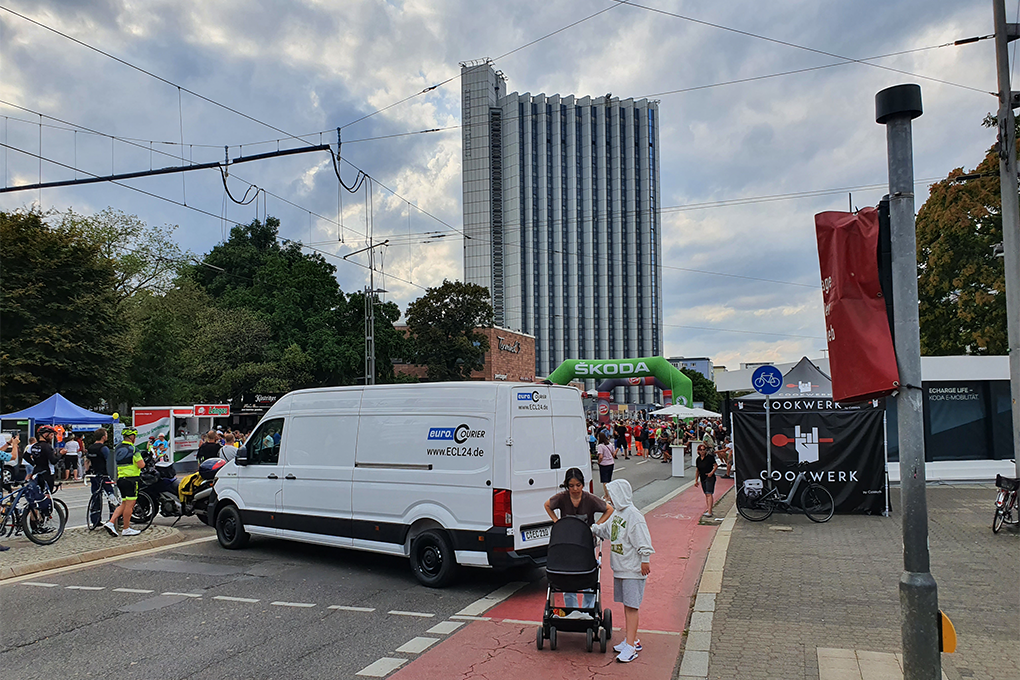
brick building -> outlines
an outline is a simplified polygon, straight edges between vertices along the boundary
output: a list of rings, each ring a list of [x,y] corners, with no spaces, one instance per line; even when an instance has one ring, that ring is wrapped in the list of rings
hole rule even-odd
[[[485,335],[489,344],[489,351],[485,354],[483,370],[473,372],[471,380],[493,381],[498,380],[516,382],[532,382],[535,378],[535,336],[494,327],[492,328],[476,328],[475,332]],[[425,366],[403,363],[395,363],[394,368],[397,375],[409,375],[424,379],[427,370]],[[397,326],[398,330],[407,331],[406,327]]]

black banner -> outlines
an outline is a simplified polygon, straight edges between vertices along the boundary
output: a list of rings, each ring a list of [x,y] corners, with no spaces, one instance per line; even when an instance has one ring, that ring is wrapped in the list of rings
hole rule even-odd
[[[833,495],[836,513],[881,514],[885,504],[883,411],[879,409],[821,412],[786,411],[773,412],[771,416],[771,447],[773,478],[777,487],[784,495],[788,492],[797,473],[791,466],[801,462],[812,463],[807,480],[822,483]],[[733,410],[733,438],[738,488],[746,478],[764,479],[767,469],[765,444],[766,428],[764,412]]]

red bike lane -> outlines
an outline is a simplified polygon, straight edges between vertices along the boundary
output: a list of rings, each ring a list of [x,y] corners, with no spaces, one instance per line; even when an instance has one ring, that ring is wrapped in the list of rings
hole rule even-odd
[[[390,677],[402,680],[447,680],[451,678],[571,680],[597,675],[611,677],[671,678],[705,561],[718,526],[699,526],[705,500],[700,488],[691,487],[645,515],[655,548],[640,614],[639,635],[644,649],[630,665],[617,663],[611,647],[622,639],[623,605],[613,602],[612,570],[605,550],[601,578],[604,607],[612,608],[614,633],[606,653],[585,651],[585,634],[561,632],[557,650],[550,650],[547,639],[542,652],[536,648],[536,631],[543,614],[547,585],[544,578],[529,585],[483,614],[486,620],[470,620],[452,635]],[[717,484],[717,497],[732,486],[732,480],[720,479]]]

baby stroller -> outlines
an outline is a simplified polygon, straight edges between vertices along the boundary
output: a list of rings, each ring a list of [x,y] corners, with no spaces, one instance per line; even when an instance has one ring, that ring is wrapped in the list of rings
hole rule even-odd
[[[612,611],[601,609],[600,566],[595,547],[595,539],[589,526],[581,518],[566,516],[553,524],[549,542],[546,569],[549,582],[542,623],[537,632],[537,648],[542,651],[545,639],[549,640],[550,649],[557,649],[557,631],[586,632],[586,651],[592,652],[596,638],[599,643],[600,652],[605,653],[612,633]]]

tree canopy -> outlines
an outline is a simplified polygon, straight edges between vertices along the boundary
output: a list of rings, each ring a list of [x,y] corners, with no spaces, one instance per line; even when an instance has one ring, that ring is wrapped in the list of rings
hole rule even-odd
[[[696,402],[702,402],[705,408],[712,411],[719,411],[722,401],[721,395],[716,390],[715,383],[707,378],[701,372],[688,368],[681,368],[680,371],[692,381],[693,400]]]
[[[423,296],[409,304],[405,316],[411,339],[411,354],[414,363],[427,366],[427,381],[468,380],[473,371],[484,368],[484,356],[490,350],[487,338],[473,329],[480,327],[492,327],[493,313],[487,288],[474,284],[445,280],[441,286],[429,288]]]
[[[963,168],[954,169],[946,179],[933,185],[928,199],[919,211],[916,221],[919,274],[919,311],[921,350],[923,355],[1006,354],[1008,350],[1003,259],[993,255],[992,247],[1003,240],[1000,188],[997,151],[994,146],[971,174],[975,178],[961,179]]]

